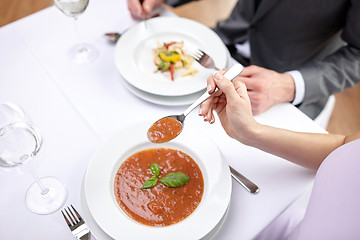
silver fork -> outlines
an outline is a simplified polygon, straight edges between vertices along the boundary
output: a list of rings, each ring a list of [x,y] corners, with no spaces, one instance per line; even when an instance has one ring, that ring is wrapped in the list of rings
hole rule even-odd
[[[219,68],[217,68],[213,59],[207,54],[201,50],[200,49],[196,49],[198,50],[188,51],[189,55],[201,65],[206,68],[212,68],[216,70],[219,70]]]
[[[69,206],[63,210],[61,210],[61,212],[66,222],[75,238],[79,240],[88,240],[90,235],[90,231],[89,229],[80,215],[72,205],[71,206],[70,204],[71,208]]]

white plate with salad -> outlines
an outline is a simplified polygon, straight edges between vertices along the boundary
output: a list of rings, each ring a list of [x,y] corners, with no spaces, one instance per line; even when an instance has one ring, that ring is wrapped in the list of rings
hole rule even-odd
[[[181,50],[186,54],[190,50],[200,49],[209,54],[215,61],[216,65],[220,68],[226,67],[227,63],[227,54],[225,46],[217,34],[209,28],[195,21],[183,18],[175,17],[159,17],[146,20],[146,27],[144,22],[140,22],[124,33],[117,43],[115,51],[115,60],[116,66],[121,75],[128,83],[141,90],[152,94],[164,96],[181,96],[195,93],[205,89],[207,77],[215,71],[212,69],[206,69],[201,66],[195,60],[190,66],[198,71],[190,75],[182,76],[182,73],[187,70],[185,67],[171,71],[171,65],[176,65],[178,61],[183,61],[183,56],[177,56]],[[167,48],[174,43],[183,43],[180,49],[171,49],[163,54],[161,59],[166,64],[155,64],[156,60],[152,51],[162,45]],[[163,68],[168,62],[168,65]]]

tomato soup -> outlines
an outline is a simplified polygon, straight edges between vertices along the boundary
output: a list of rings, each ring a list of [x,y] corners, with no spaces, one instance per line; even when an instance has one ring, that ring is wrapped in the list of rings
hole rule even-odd
[[[197,207],[201,201],[204,189],[204,183],[202,174],[200,168],[192,158],[182,151],[166,148],[152,148],[135,153],[122,163],[115,177],[114,186],[115,197],[120,207],[129,217],[142,224],[161,227],[171,225],[180,222],[191,214]],[[155,163],[159,165],[160,172],[159,179],[170,173],[177,172],[182,172],[190,177],[187,183],[179,187],[167,187],[159,181],[153,187],[146,189],[142,189],[142,186],[146,180],[154,176],[149,167]]]
[[[150,128],[148,132],[148,139],[152,142],[157,143],[161,143],[169,141],[173,139],[179,135],[182,129],[182,125],[179,121],[172,117],[165,117],[155,122]]]

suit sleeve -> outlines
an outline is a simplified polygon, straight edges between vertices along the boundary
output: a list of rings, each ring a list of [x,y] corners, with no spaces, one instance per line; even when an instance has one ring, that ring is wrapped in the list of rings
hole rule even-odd
[[[360,5],[360,1],[353,0],[347,13],[346,22],[340,37],[348,44],[323,59],[323,60],[312,62],[299,69],[305,81],[305,93],[304,100],[299,107],[301,108],[311,104],[313,104],[333,94],[341,91],[345,88],[351,87],[360,82]]]

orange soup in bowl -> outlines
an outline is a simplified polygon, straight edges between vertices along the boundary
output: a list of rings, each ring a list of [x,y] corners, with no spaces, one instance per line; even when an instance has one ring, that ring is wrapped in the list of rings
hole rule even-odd
[[[204,190],[204,183],[203,176],[199,167],[191,157],[182,151],[168,148],[153,148],[137,152],[132,155],[122,163],[116,174],[114,184],[114,190],[116,199],[120,207],[129,217],[138,222],[145,225],[162,227],[171,225],[180,222],[193,213],[201,201]]]

